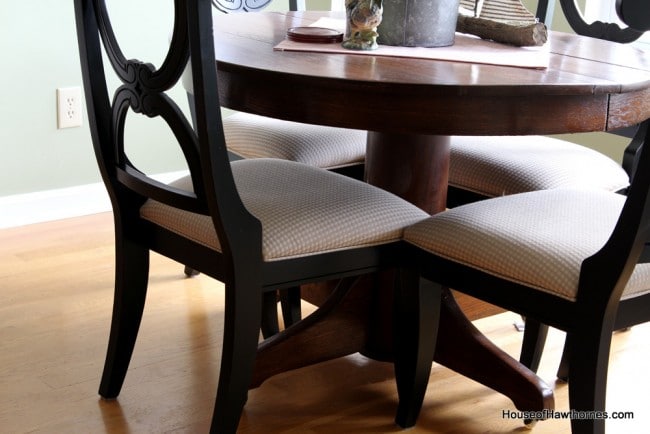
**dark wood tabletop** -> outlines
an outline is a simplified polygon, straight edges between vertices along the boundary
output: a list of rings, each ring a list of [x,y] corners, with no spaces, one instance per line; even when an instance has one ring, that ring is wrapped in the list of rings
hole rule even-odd
[[[564,33],[550,32],[550,60],[548,69],[533,69],[454,62],[389,57],[273,51],[273,47],[285,38],[287,28],[312,23],[325,14],[337,16],[337,13],[291,12],[216,17],[217,56],[221,80],[228,84],[222,90],[223,106],[303,122],[389,132],[459,135],[544,134],[597,131],[617,128],[644,120],[650,108],[650,59],[634,47]]]
[[[541,69],[369,55],[274,51],[273,47],[285,38],[287,28],[311,24],[324,16],[343,17],[339,13],[317,12],[265,13],[215,15],[215,40],[221,102],[224,107],[293,121],[368,130],[366,181],[390,191],[433,213],[445,210],[450,135],[521,135],[606,131],[635,124],[650,117],[650,57],[632,47],[563,33],[549,32],[549,68]],[[356,352],[381,360],[390,360],[392,348],[391,300],[393,276],[389,274],[371,277],[338,296],[337,304],[325,302],[332,286],[309,288],[324,309],[318,321],[302,321],[284,334],[263,343],[258,354],[254,386],[276,373]],[[455,303],[453,296],[448,293],[442,311],[435,360],[510,397],[520,410],[538,410],[554,407],[552,392],[538,377],[494,346],[474,328]]]

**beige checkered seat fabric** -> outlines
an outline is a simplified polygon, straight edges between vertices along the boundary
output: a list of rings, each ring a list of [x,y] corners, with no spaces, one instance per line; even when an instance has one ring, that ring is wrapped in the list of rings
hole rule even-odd
[[[451,141],[449,185],[488,197],[495,197],[518,193],[555,188],[573,187],[580,188],[585,187],[617,192],[629,186],[629,177],[622,167],[606,155],[586,147],[558,139],[542,136],[490,136],[486,137],[462,136],[454,136]]]
[[[350,166],[363,164],[365,160],[366,142],[366,131],[298,123],[241,112],[237,112],[223,118],[224,133],[228,150],[241,158],[275,158],[298,162],[330,170]],[[191,100],[193,97],[193,89],[191,69],[188,65],[181,79],[183,86]]]
[[[251,159],[232,162],[232,169],[237,188],[244,205],[262,223],[262,254],[265,261],[307,256],[311,254],[384,244],[400,240],[403,234],[404,227],[427,218],[428,214],[390,193],[354,179],[294,162],[274,159]],[[221,251],[218,239],[210,217],[191,213],[149,199],[141,209],[141,216],[145,219],[215,250]],[[191,190],[191,180],[187,177],[177,181],[172,185],[185,190]]]
[[[288,160],[328,169],[332,169],[364,163],[366,147],[366,131],[305,124],[276,119],[245,113],[236,113],[227,117],[223,120],[224,132],[228,149],[233,153],[243,158],[275,158]]]
[[[525,193],[481,201],[448,210],[407,228],[404,235],[406,241],[433,254],[449,259],[507,280],[526,285],[571,301],[575,301],[582,262],[601,248],[611,235],[626,198],[622,195],[594,189],[558,189]],[[622,300],[650,292],[650,264],[638,264],[625,289]]]

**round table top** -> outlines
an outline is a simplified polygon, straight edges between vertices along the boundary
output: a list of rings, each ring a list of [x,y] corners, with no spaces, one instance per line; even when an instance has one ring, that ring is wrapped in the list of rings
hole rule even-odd
[[[324,16],[342,16],[331,12],[261,12],[229,15],[216,14],[214,18],[216,53],[221,102],[225,107],[293,121],[394,133],[449,135],[546,134],[612,130],[641,122],[650,116],[650,56],[631,46],[558,32],[549,32],[549,67],[541,69],[424,59],[369,55],[274,51],[273,47],[284,39],[288,28],[309,25]]]

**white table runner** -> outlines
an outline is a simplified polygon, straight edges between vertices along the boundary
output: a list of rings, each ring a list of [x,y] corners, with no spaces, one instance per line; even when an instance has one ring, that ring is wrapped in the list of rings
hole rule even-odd
[[[378,49],[369,51],[344,49],[339,43],[329,43],[331,44],[297,42],[286,39],[275,46],[273,50],[334,53],[415,58],[495,65],[543,69],[548,67],[549,61],[549,43],[538,47],[517,47],[485,40],[471,35],[456,33],[454,45],[447,47],[426,48],[422,47],[400,47],[380,45]],[[322,18],[309,26],[330,28],[343,31],[345,24],[343,19]]]

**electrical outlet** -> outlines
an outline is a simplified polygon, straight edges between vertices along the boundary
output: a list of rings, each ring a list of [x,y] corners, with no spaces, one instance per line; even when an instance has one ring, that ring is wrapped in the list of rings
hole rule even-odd
[[[81,87],[69,87],[67,88],[57,88],[57,121],[58,129],[77,127],[81,126],[82,122],[82,106]]]

